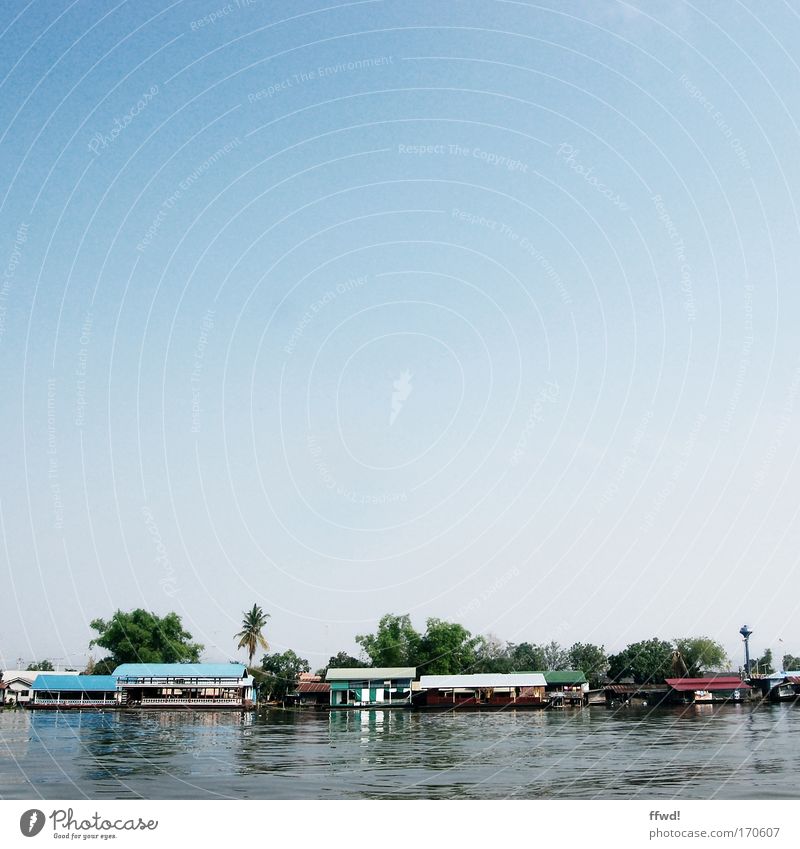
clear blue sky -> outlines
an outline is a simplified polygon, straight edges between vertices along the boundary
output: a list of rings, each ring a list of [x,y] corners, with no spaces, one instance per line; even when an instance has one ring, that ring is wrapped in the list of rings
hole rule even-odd
[[[800,380],[798,267],[799,13],[789,3],[721,2],[287,2],[65,3],[14,4],[0,25],[0,267],[0,532],[0,664],[47,657],[74,664],[86,661],[90,619],[137,606],[180,613],[210,660],[231,658],[242,610],[256,602],[272,613],[267,634],[276,651],[291,647],[318,666],[390,611],[460,620],[473,631],[516,641],[602,642],[611,651],[642,637],[706,634],[720,640],[740,663],[739,625],[754,628],[753,649],[800,652],[796,591],[798,541],[797,428]]]

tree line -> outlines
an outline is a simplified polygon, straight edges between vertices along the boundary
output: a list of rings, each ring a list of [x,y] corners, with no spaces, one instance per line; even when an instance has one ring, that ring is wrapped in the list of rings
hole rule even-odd
[[[343,650],[330,657],[326,666],[316,671],[323,677],[329,668],[358,667],[416,667],[419,674],[499,673],[572,669],[583,671],[593,688],[607,681],[631,680],[638,684],[662,682],[667,677],[698,677],[701,673],[727,670],[732,665],[722,645],[707,636],[687,637],[667,641],[656,637],[632,643],[620,652],[608,654],[603,645],[577,642],[566,648],[558,643],[506,642],[495,636],[474,635],[461,624],[430,617],[423,632],[416,630],[408,614],[388,613],[382,616],[374,633],[356,635],[355,640],[361,651],[358,658]],[[95,619],[89,625],[98,634],[89,644],[105,649],[109,654],[98,661],[90,660],[84,673],[109,675],[121,663],[164,663],[199,662],[203,648],[183,626],[179,614],[171,612],[163,616],[141,609],[125,612],[117,610],[109,620]],[[263,631],[270,617],[256,604],[244,612],[241,631],[234,635],[237,648],[248,651],[248,665],[266,699],[280,699],[294,687],[300,674],[312,671],[309,661],[292,650],[270,653]],[[751,671],[767,674],[775,671],[770,648],[751,663]],[[800,669],[800,658],[786,653],[782,660],[782,669]],[[45,660],[29,665],[28,669],[52,670],[52,662]],[[259,647],[266,652],[256,667],[254,659]]]

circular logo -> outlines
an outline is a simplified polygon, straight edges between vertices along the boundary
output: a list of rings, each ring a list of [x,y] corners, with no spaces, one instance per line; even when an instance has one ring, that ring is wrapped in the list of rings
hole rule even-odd
[[[20,829],[22,834],[28,837],[32,837],[38,835],[45,825],[45,815],[40,809],[31,809],[23,813],[20,819]]]

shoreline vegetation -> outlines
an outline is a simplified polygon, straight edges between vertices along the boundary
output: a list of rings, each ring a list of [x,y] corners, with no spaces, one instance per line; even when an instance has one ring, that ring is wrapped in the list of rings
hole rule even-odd
[[[771,649],[735,672],[723,646],[708,636],[682,637],[667,641],[657,637],[631,643],[618,653],[608,654],[603,645],[575,642],[568,649],[554,640],[546,643],[506,642],[494,635],[474,635],[459,623],[429,617],[424,633],[416,630],[408,614],[385,613],[374,632],[356,635],[354,640],[361,650],[358,658],[343,650],[330,657],[327,664],[312,674],[310,662],[291,649],[272,653],[263,632],[270,617],[256,603],[243,613],[241,630],[233,636],[237,649],[248,651],[247,670],[256,683],[258,707],[296,709],[304,704],[320,707],[327,706],[321,698],[325,685],[316,689],[316,698],[306,702],[298,696],[298,682],[324,682],[329,670],[357,670],[413,668],[417,676],[494,676],[496,681],[512,680],[506,676],[536,670],[544,675],[579,669],[584,693],[605,691],[607,702],[655,704],[663,702],[668,679],[695,679],[726,674],[730,680],[768,679],[776,674]],[[96,661],[91,657],[81,675],[109,676],[122,664],[198,664],[204,647],[186,631],[177,612],[162,616],[139,608],[128,612],[117,610],[109,620],[93,619],[89,625],[97,633],[88,646],[106,649],[110,654]],[[471,706],[497,706],[488,688],[475,686]],[[53,662],[46,659],[28,665],[29,672],[54,672]],[[799,669],[800,658],[786,653],[781,660],[781,669]],[[557,694],[558,706],[576,701],[562,687]],[[265,651],[259,665],[253,665],[258,647]],[[800,691],[797,687],[785,691],[786,699]],[[549,687],[546,703],[551,706],[555,701]],[[582,696],[581,703],[602,703],[599,697],[594,701]],[[518,693],[500,706],[514,705]],[[413,702],[410,684],[407,707]],[[760,687],[763,696],[770,695],[767,689]]]

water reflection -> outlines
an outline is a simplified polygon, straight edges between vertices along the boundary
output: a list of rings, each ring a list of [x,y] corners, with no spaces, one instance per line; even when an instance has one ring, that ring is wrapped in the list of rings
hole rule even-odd
[[[161,798],[678,798],[798,797],[791,754],[800,735],[800,706],[784,704],[760,707],[700,705],[669,709],[634,708],[492,713],[421,713],[398,710],[316,712],[312,711],[218,712],[7,712],[0,715],[0,798],[146,797]]]

